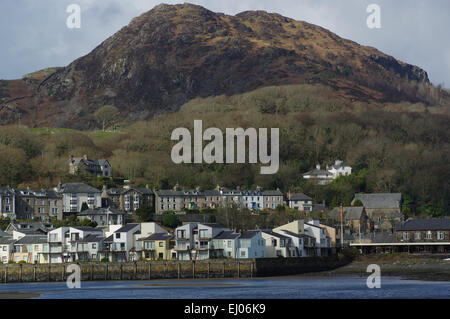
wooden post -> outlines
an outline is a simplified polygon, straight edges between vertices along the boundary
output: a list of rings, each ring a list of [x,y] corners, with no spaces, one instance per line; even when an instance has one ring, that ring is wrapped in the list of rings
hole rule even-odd
[[[178,279],[182,278],[181,277],[181,265],[179,262],[177,266],[178,270]]]
[[[222,267],[223,265],[222,270],[222,277],[225,278],[225,262],[223,262],[223,263]]]
[[[36,282],[37,280],[36,271],[36,267],[37,269],[36,265],[33,265],[33,282]]]
[[[237,278],[240,278],[240,263],[238,260],[237,265]]]
[[[164,263],[164,269],[163,278],[166,278],[168,276],[166,275],[167,269],[167,263],[168,262]]]
[[[108,280],[108,263],[106,263],[105,272],[105,280],[104,278],[105,281]]]
[[[23,268],[23,264],[20,264],[19,275],[19,282],[22,282]]]
[[[90,271],[90,280],[93,281],[93,274],[94,266],[92,263]]]
[[[134,262],[133,277],[134,281],[136,279],[137,271],[137,264],[138,263]]]
[[[151,277],[152,265],[150,261],[149,265],[148,276],[149,274],[148,279],[151,280]]]
[[[120,264],[120,280],[122,280],[123,276],[123,264]]]
[[[5,275],[4,282],[7,283],[8,281],[8,266],[5,266]]]
[[[61,277],[61,281],[64,281],[65,277],[65,268],[64,263],[62,266],[62,270],[61,275],[62,273]]]
[[[208,262],[207,277],[209,280],[210,276],[210,262]]]
[[[48,280],[46,281],[50,282],[51,276],[51,266],[49,263],[48,270]]]
[[[253,278],[254,264],[255,263],[251,262],[250,277]]]
[[[193,260],[192,267],[192,278],[195,279],[195,263]]]

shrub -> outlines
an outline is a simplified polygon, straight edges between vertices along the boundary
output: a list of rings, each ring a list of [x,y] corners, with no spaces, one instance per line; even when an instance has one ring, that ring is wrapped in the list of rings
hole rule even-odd
[[[102,262],[109,262],[109,259],[105,257],[100,260]]]
[[[18,261],[18,264],[22,264],[27,263],[25,260],[22,260]]]

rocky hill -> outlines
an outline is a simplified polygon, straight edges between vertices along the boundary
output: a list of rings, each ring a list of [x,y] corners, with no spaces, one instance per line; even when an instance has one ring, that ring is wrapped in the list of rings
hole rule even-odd
[[[123,119],[129,121],[145,119],[161,113],[176,111],[191,98],[224,94],[232,95],[249,91],[259,87],[290,84],[319,83],[332,87],[337,97],[351,101],[374,102],[396,102],[401,101],[429,103],[432,89],[426,72],[418,67],[401,62],[371,47],[366,47],[342,38],[318,26],[262,11],[248,11],[232,16],[213,12],[196,5],[185,4],[181,5],[160,5],[132,20],[130,24],[103,42],[89,54],[76,60],[66,67],[49,69],[30,74],[19,80],[9,81],[0,81],[0,124],[19,123],[34,127],[49,126],[83,128],[91,128],[96,126],[92,113],[105,104],[115,105],[120,111]]]

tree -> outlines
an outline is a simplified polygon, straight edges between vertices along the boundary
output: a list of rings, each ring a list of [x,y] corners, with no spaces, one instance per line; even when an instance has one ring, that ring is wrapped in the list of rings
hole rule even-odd
[[[163,216],[163,220],[162,221],[164,226],[171,227],[169,228],[174,228],[178,227],[181,223],[178,217],[173,213],[167,213]]]
[[[107,127],[111,126],[115,126],[119,118],[120,113],[118,109],[115,106],[111,105],[106,105],[98,109],[94,114],[94,115],[96,119],[102,126],[102,130],[105,131]]]
[[[363,204],[361,200],[360,199],[356,199],[353,203],[352,207],[353,206],[355,207],[359,207],[363,206]]]
[[[136,210],[136,214],[141,222],[149,222],[153,221],[153,213],[154,213],[152,208],[146,205],[145,205],[137,209]]]

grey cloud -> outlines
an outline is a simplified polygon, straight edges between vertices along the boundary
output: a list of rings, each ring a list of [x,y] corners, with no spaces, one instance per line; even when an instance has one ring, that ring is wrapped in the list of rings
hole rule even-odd
[[[277,0],[199,0],[190,2],[204,6],[210,10],[233,14],[247,10],[264,10],[319,25],[343,37],[365,45],[372,46],[405,62],[420,66],[428,72],[431,80],[435,84],[443,83],[450,87],[450,41],[448,41],[450,2],[446,0],[344,0]],[[0,38],[2,42],[0,53],[0,78],[6,79],[19,78],[25,74],[45,67],[66,65],[75,59],[90,52],[96,46],[127,24],[130,20],[157,5],[161,1],[149,0],[1,0],[0,5]],[[66,28],[65,23],[67,17],[66,8],[70,3],[78,3],[82,8],[82,28],[78,30],[70,30]],[[365,24],[367,16],[366,7],[373,2],[379,4],[382,9],[382,28],[378,30],[368,29]],[[163,1],[172,4],[180,1]]]

